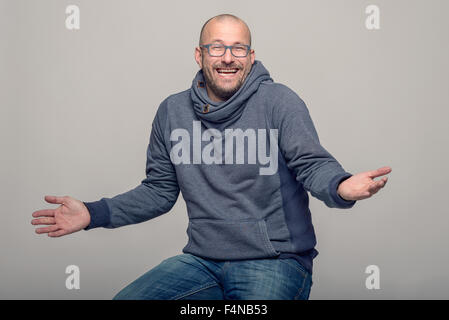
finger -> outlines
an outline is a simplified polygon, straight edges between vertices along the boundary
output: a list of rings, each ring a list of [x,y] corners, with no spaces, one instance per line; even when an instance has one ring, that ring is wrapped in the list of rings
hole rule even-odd
[[[392,171],[391,167],[386,166],[381,168],[380,168],[376,170],[371,171],[368,173],[369,177],[373,178],[377,177],[390,173]]]
[[[55,204],[63,204],[65,200],[66,202],[66,197],[64,196],[65,197],[56,196],[46,195],[44,198],[47,202]]]
[[[33,219],[31,222],[31,224],[36,225],[41,225],[46,224],[48,225],[55,224],[55,219],[52,217],[47,217],[45,218]]]
[[[39,234],[53,232],[58,230],[59,228],[59,227],[55,225],[52,225],[48,227],[37,228],[35,232]]]
[[[373,185],[369,187],[368,190],[369,194],[371,195],[375,193],[377,188],[375,187],[377,186]]]
[[[382,188],[383,188],[386,182],[384,180],[380,180],[371,184],[368,189],[371,194],[373,194],[377,192]]]
[[[48,217],[54,217],[55,211],[55,209],[43,209],[45,210],[41,210],[34,212],[33,212],[32,216],[35,217],[39,217],[43,216]]]
[[[53,232],[49,232],[48,235],[50,237],[58,237],[68,234],[68,232],[64,230],[60,230]]]

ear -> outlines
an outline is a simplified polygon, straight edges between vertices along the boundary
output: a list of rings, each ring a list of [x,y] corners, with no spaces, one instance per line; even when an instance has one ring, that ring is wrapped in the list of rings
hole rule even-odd
[[[253,48],[252,50],[251,48],[250,53],[251,64],[254,64],[255,60],[255,52]]]
[[[201,70],[202,68],[202,51],[200,47],[196,47],[195,50],[194,57],[195,55],[195,60],[199,66]]]

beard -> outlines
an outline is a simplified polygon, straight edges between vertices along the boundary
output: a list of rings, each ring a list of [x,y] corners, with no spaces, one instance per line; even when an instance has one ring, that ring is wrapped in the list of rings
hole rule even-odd
[[[203,73],[206,82],[210,90],[220,99],[224,101],[228,100],[230,98],[240,89],[244,82],[251,69],[251,68],[246,70],[242,67],[234,64],[226,65],[219,64],[215,66],[205,67],[203,67]],[[218,82],[221,80],[219,78],[218,80],[215,69],[220,68],[238,68],[240,73],[239,77],[234,85],[229,85],[224,86]],[[203,61],[203,66],[204,66],[204,59]]]

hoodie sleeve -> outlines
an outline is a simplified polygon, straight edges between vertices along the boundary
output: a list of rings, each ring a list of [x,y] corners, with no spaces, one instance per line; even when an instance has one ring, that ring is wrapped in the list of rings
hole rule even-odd
[[[279,131],[279,148],[286,161],[287,165],[295,174],[297,179],[312,196],[324,202],[328,207],[335,208],[350,208],[354,205],[356,201],[348,201],[340,197],[337,192],[338,186],[344,180],[352,176],[352,174],[345,171],[335,158],[321,145],[316,131],[308,110],[304,102],[299,96],[286,86],[281,85],[281,94],[275,96],[280,97],[276,101],[276,107],[273,114],[274,124]]]
[[[165,145],[164,134],[166,119],[166,99],[160,106],[153,122],[149,142],[147,149],[146,172],[146,176],[136,188],[111,198],[102,198],[101,200],[93,202],[84,202],[90,213],[91,217],[91,223],[84,229],[87,230],[98,227],[111,228],[115,228],[126,225],[139,223],[154,218],[167,212],[171,209],[176,202],[179,194],[179,187],[177,181],[176,174]]]

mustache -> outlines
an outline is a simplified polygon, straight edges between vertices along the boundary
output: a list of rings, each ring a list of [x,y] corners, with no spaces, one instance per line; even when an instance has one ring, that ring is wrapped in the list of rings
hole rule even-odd
[[[231,64],[232,65],[223,65],[213,66],[214,69],[221,68],[231,68],[242,69],[242,67],[240,66],[235,65]]]

